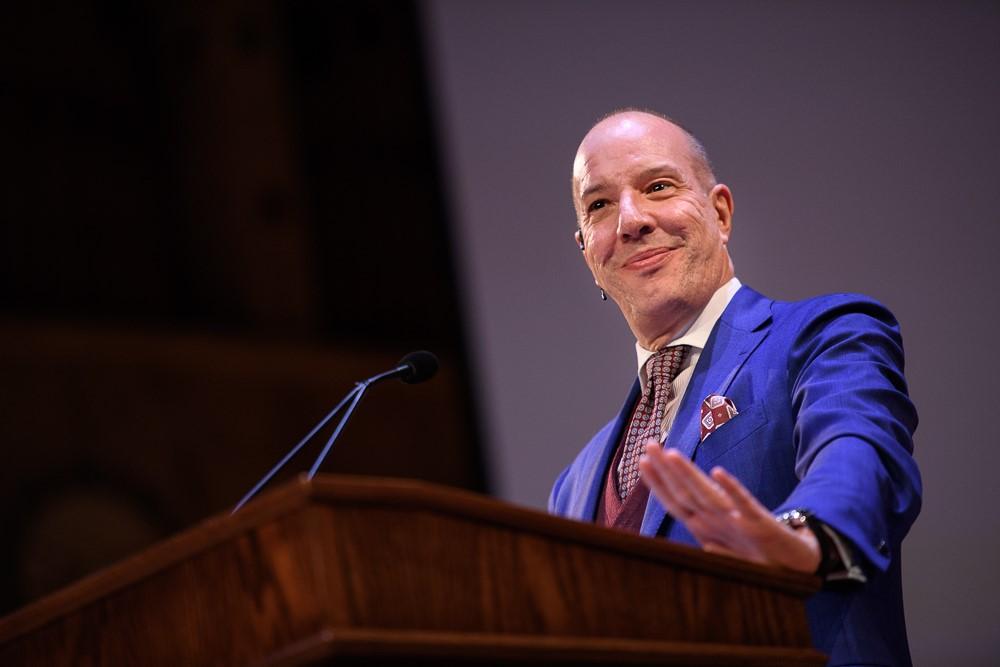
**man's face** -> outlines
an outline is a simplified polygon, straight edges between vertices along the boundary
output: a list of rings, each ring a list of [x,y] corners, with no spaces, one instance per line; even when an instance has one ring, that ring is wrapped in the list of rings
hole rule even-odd
[[[643,346],[662,345],[703,308],[715,290],[732,277],[732,267],[726,246],[731,229],[732,199],[728,187],[704,182],[710,177],[700,167],[687,136],[680,128],[653,115],[630,111],[601,121],[583,140],[574,163],[574,197],[586,261],[596,281],[618,305]]]

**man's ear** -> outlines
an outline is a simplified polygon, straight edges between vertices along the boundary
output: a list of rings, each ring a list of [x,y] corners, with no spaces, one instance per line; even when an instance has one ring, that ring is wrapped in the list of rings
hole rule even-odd
[[[732,224],[734,209],[734,202],[732,194],[728,186],[722,184],[718,184],[711,189],[709,197],[712,205],[716,213],[720,232],[727,243],[732,233]]]
[[[575,239],[579,250],[584,251],[585,249],[585,245],[583,240],[582,231],[579,229],[577,229],[574,234]]]

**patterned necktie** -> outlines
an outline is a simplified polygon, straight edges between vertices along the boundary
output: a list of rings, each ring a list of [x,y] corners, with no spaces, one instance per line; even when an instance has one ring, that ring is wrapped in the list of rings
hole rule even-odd
[[[637,406],[627,433],[621,464],[618,469],[618,492],[620,499],[624,500],[639,480],[638,462],[645,448],[644,444],[649,438],[659,440],[666,405],[673,396],[673,390],[671,384],[679,372],[690,349],[687,345],[669,347],[659,351],[646,362],[647,379],[646,388]]]

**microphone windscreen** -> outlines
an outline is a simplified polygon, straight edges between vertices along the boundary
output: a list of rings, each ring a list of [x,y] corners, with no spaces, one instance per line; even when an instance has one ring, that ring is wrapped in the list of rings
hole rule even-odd
[[[436,374],[439,366],[438,360],[435,355],[427,351],[422,350],[409,353],[400,360],[399,364],[407,366],[409,370],[401,375],[400,379],[406,383],[413,384],[422,382],[428,380]]]

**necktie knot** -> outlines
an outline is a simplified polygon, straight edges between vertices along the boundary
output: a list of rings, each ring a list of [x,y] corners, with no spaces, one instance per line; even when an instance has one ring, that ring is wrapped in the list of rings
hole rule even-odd
[[[666,390],[679,373],[690,350],[690,345],[679,345],[661,349],[648,359],[645,366],[647,380],[645,394],[653,393],[658,394]]]

